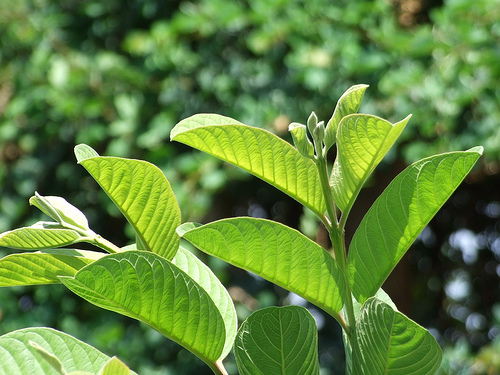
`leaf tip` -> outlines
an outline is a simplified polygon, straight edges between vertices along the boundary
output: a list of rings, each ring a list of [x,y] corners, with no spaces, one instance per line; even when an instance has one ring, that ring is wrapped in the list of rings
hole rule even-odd
[[[181,224],[176,230],[177,234],[181,237],[186,233],[192,230],[201,226],[202,226],[202,224],[190,222],[186,222],[188,223]]]
[[[75,145],[74,151],[77,161],[78,164],[87,159],[94,157],[98,157],[99,155],[94,149],[89,146],[85,144],[80,144],[76,146]]]

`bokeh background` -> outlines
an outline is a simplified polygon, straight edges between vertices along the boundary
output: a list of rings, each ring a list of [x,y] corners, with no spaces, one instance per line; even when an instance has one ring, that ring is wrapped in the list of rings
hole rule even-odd
[[[182,210],[183,220],[204,222],[223,217],[242,215],[270,218],[298,228],[328,247],[325,235],[312,216],[285,195],[229,165],[169,141],[170,130],[180,120],[195,113],[214,112],[232,117],[250,125],[266,128],[290,141],[286,126],[293,121],[304,122],[313,109],[322,120],[329,120],[339,96],[354,83],[370,84],[360,111],[399,121],[410,113],[414,114],[403,135],[363,191],[349,218],[349,238],[371,203],[395,175],[410,163],[428,155],[483,145],[486,152],[475,169],[429,225],[384,286],[402,312],[431,330],[445,350],[440,374],[500,374],[500,0],[336,0],[198,0],[0,0],[0,232],[30,224],[42,218],[27,202],[36,189],[42,195],[61,195],[85,212],[94,230],[119,245],[130,243],[133,232],[95,183],[75,161],[72,148],[79,143],[88,143],[101,154],[145,159],[159,166],[170,180]],[[0,334],[24,327],[46,325],[60,329],[92,344],[109,355],[116,355],[141,374],[210,374],[209,369],[189,353],[140,323],[94,307],[76,298],[59,285],[0,289]],[[252,275],[201,255],[229,288],[242,320],[255,308],[304,301]],[[343,350],[336,321],[306,304],[318,320],[320,343],[320,359],[324,374],[343,374]],[[0,248],[1,257],[10,252]],[[235,374],[230,357],[228,367]]]

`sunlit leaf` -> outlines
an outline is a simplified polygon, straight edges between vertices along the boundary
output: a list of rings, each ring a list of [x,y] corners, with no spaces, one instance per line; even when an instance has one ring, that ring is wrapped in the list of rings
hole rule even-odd
[[[353,375],[431,375],[436,373],[441,362],[442,352],[438,344],[434,338],[428,331],[409,319],[403,314],[394,310],[387,304],[375,298],[369,298],[362,307],[356,326],[356,338],[353,347]]]
[[[322,192],[318,173],[313,161],[301,155],[297,149],[277,136],[263,129],[248,126],[230,118],[212,114],[198,114],[179,122],[171,132],[171,139],[184,143],[235,165],[251,173],[281,190],[319,215],[323,215],[326,207]]]
[[[305,308],[297,306],[286,306],[284,307],[270,307],[259,310],[251,314],[246,321],[241,324],[235,343],[235,356],[239,371],[241,375],[277,374],[298,375],[319,375],[319,369],[317,339],[317,328],[314,318]]]
[[[71,229],[67,229],[61,228],[59,224],[55,223],[39,222],[29,227],[19,228],[11,231],[5,232],[0,235],[0,246],[24,250],[38,250],[65,246],[80,242],[84,239],[79,233]]]
[[[333,114],[330,120],[328,121],[325,132],[325,148],[328,150],[336,141],[337,132],[338,126],[344,116],[356,113],[360,107],[363,96],[368,86],[369,85],[359,84],[351,87],[339,98]]]
[[[0,287],[7,286],[34,285],[56,283],[60,283],[58,276],[74,276],[78,270],[98,259],[104,255],[104,253],[80,250],[66,249],[54,249],[52,250],[44,250],[40,252],[11,254],[0,259]]]
[[[140,242],[146,249],[156,253],[168,259],[172,259],[178,249],[180,240],[175,231],[181,220],[179,207],[170,185],[162,171],[152,164],[144,161],[111,157],[93,156],[87,159],[87,155],[94,155],[86,145],[80,145],[75,147],[78,162],[82,164],[108,195],[125,216],[140,238]]]
[[[154,253],[143,251],[128,251],[106,256],[83,268],[73,277],[62,277],[61,281],[73,292],[97,306],[140,320],[194,353],[206,362],[212,364],[219,359],[224,348],[226,335],[224,322],[219,310],[207,292],[182,270],[164,258]]]
[[[121,361],[116,357],[112,357],[103,367],[99,373],[99,375],[129,375],[131,372],[129,368]]]
[[[363,302],[376,292],[419,234],[459,185],[472,168],[482,153],[482,147],[463,152],[454,152],[433,156],[414,163],[397,176],[375,202],[363,219],[352,239],[348,257],[348,273],[353,293],[358,301]]]
[[[198,284],[207,292],[222,316],[225,326],[226,335],[224,348],[219,358],[225,358],[232,348],[237,330],[238,322],[235,308],[231,298],[226,288],[221,283],[209,267],[207,266],[189,251],[181,246],[171,262],[185,272]]]
[[[60,362],[66,372],[70,373],[79,371],[97,374],[110,358],[89,345],[73,337],[50,328],[26,328],[0,336],[0,375],[52,374],[54,374],[55,368],[46,360],[52,355],[55,362]],[[43,355],[40,351],[44,351],[48,355]]]
[[[337,156],[333,168],[330,182],[335,203],[343,211],[349,211],[364,183],[389,150],[401,133],[409,120],[410,116],[395,124],[375,116],[362,114],[355,114],[344,117],[340,123],[337,134]]]
[[[189,223],[183,224],[178,230],[181,235],[202,251],[219,258],[229,263],[252,272],[274,283],[299,295],[318,306],[337,318],[345,299],[345,285],[339,269],[333,258],[321,247],[299,232],[284,225],[267,220],[251,218],[233,218],[222,220],[197,227]]]

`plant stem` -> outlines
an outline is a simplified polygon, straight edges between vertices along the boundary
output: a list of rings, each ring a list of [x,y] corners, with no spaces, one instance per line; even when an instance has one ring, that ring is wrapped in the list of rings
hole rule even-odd
[[[217,360],[219,361],[209,363],[209,365],[213,372],[217,375],[228,375],[227,371],[224,366],[221,360]]]
[[[112,243],[101,236],[96,234],[93,239],[92,243],[95,245],[112,254],[121,252],[121,249],[117,246]]]

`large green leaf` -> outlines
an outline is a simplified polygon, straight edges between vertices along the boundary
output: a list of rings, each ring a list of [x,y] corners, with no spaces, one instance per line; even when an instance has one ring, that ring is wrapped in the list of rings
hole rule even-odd
[[[92,149],[85,145],[77,145],[75,151],[78,162],[83,165],[118,207],[133,227],[145,248],[168,259],[172,259],[178,249],[180,240],[175,231],[181,220],[179,207],[170,185],[163,173],[154,165],[144,161],[110,157],[93,156]]]
[[[61,277],[62,283],[79,296],[100,307],[140,320],[194,353],[211,366],[220,359],[224,349],[226,336],[225,325],[219,310],[212,299],[205,290],[183,271],[166,259],[154,253],[143,251],[129,251],[121,253],[108,255],[83,268],[73,277]]]
[[[110,358],[96,349],[73,337],[50,328],[28,328],[8,333],[0,337],[0,375],[52,374],[56,373],[54,368],[47,359],[45,352],[58,359],[66,372],[83,371],[97,374]]]
[[[189,251],[180,246],[179,250],[171,262],[185,272],[208,293],[215,305],[219,310],[224,322],[226,334],[225,346],[219,358],[225,358],[232,348],[237,331],[238,322],[235,308],[231,298],[228,292],[208,266],[207,266]]]
[[[263,129],[248,126],[230,118],[212,114],[198,114],[179,122],[171,132],[171,139],[184,143],[235,165],[251,173],[286,193],[319,215],[323,215],[326,207],[322,192],[318,173],[313,161],[303,156],[291,145],[275,135]]]
[[[389,122],[381,118],[372,115],[354,114],[343,118],[339,125],[337,133],[337,156],[333,168],[330,182],[335,203],[343,211],[349,211],[366,180],[383,158],[401,133],[409,120],[410,116],[395,124]]]
[[[328,121],[325,132],[325,137],[324,141],[326,150],[328,150],[336,141],[337,130],[342,118],[348,115],[356,113],[360,107],[363,96],[368,86],[369,85],[360,84],[352,86],[339,98],[333,114],[330,120]]]
[[[32,253],[19,253],[9,255],[0,259],[0,287],[7,286],[34,285],[54,283],[60,283],[59,276],[74,276],[78,270],[98,259],[105,254],[91,251],[67,249],[55,249],[53,250],[44,250],[40,252]]]
[[[39,222],[29,227],[19,228],[11,231],[5,232],[0,235],[0,246],[16,249],[29,250],[38,250],[65,246],[86,240],[77,231],[70,229],[61,228],[58,223]]]
[[[317,328],[314,318],[305,308],[297,306],[287,306],[283,307],[270,307],[259,310],[251,314],[246,321],[241,324],[235,343],[235,356],[240,375],[266,375],[270,374],[307,375],[319,374],[318,350],[317,345]]]
[[[454,152],[433,156],[414,163],[397,176],[375,202],[363,219],[352,239],[349,251],[348,262],[348,274],[354,296],[362,303],[376,292],[419,234],[448,199],[469,172],[482,153],[482,147],[463,152]]]
[[[181,225],[178,230],[181,235],[201,250],[236,266],[252,272],[274,283],[299,295],[318,306],[337,318],[345,300],[345,285],[339,269],[333,258],[321,247],[299,232],[284,225],[271,221],[252,218],[234,218],[222,220],[197,227],[189,223]]]
[[[442,351],[435,339],[428,331],[409,319],[403,314],[394,310],[387,304],[375,298],[370,298],[362,307],[356,326],[356,337],[353,349],[353,375],[433,375],[438,369],[441,361]]]

